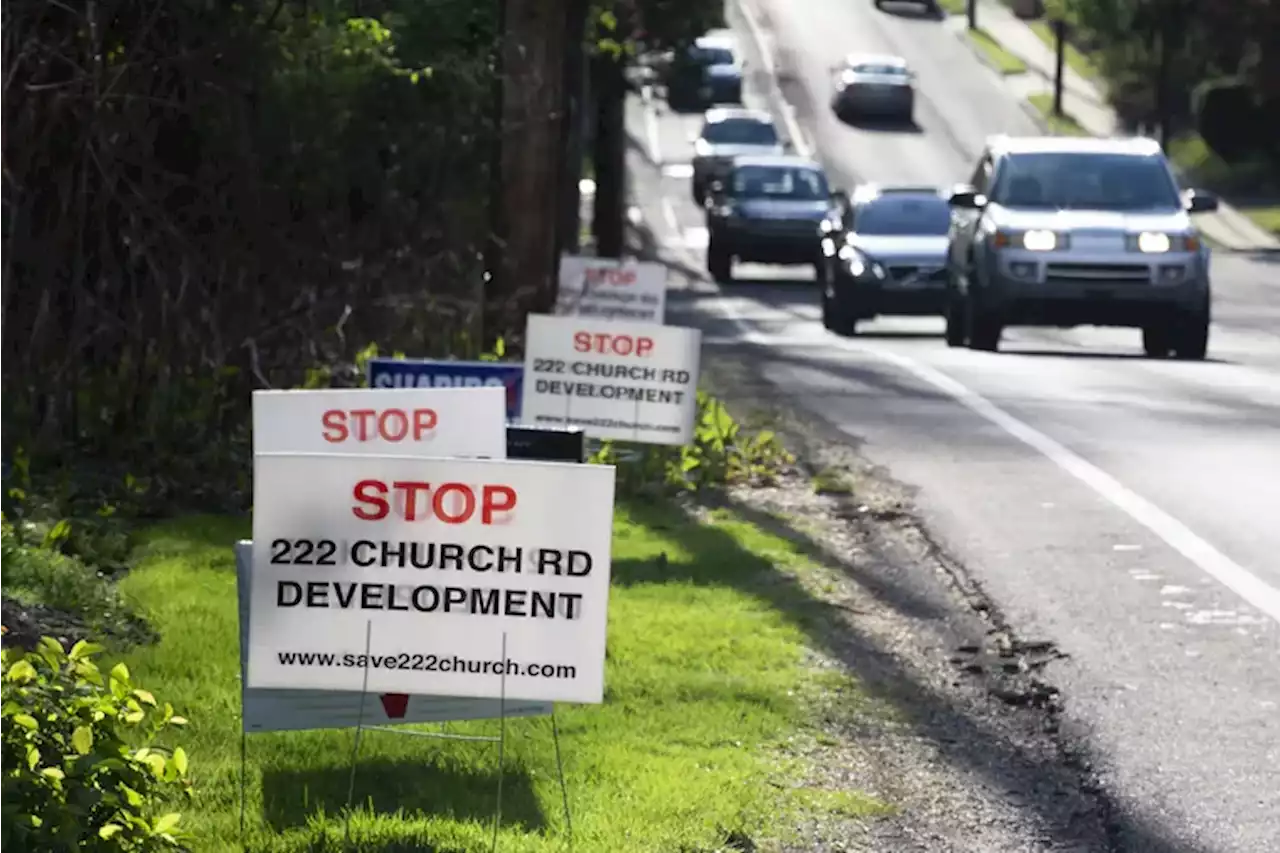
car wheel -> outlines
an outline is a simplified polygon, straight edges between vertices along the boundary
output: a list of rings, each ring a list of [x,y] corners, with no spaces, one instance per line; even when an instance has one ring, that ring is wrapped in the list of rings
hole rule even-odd
[[[883,0],[874,0],[874,7],[878,10],[883,10]]]
[[[1180,317],[1174,328],[1171,342],[1174,355],[1181,360],[1204,360],[1207,355],[1207,344],[1209,335],[1210,313],[1207,299],[1205,304],[1199,309]]]
[[[1003,325],[997,315],[981,306],[971,293],[966,299],[966,313],[967,323],[966,334],[968,347],[974,350],[992,352],[998,351],[1000,339],[1003,331]]]
[[[966,316],[963,298],[957,295],[953,295],[948,302],[946,314],[946,323],[945,340],[948,347],[960,347],[966,345]]]
[[[713,280],[717,282],[730,282],[732,278],[732,256],[719,245],[719,241],[713,235],[709,241],[707,252],[707,269]]]
[[[823,324],[825,328],[843,337],[850,337],[856,335],[857,327],[857,317],[848,302],[837,295],[829,296],[824,287],[822,303]]]
[[[1142,329],[1142,339],[1144,352],[1147,357],[1154,358],[1163,358],[1169,355],[1172,349],[1170,329],[1165,325],[1159,325],[1147,326]]]

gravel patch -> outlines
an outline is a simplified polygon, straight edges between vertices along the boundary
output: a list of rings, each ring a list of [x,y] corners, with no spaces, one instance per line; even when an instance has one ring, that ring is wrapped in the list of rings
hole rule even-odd
[[[797,466],[772,487],[734,489],[727,498],[732,507],[759,525],[800,544],[828,572],[807,582],[810,594],[827,605],[831,617],[811,633],[822,656],[814,665],[840,667],[855,678],[861,689],[824,698],[824,737],[790,747],[812,767],[809,787],[871,796],[893,808],[874,817],[834,818],[799,827],[800,840],[785,847],[785,851],[924,851],[935,852],[1107,851],[1107,806],[1070,750],[1068,737],[1060,729],[1061,696],[1043,672],[1060,654],[1052,643],[1019,636],[958,563],[935,543],[913,509],[910,491],[864,460],[846,437],[811,418],[797,416],[774,387],[762,381],[752,368],[749,348],[704,352],[703,381],[743,423],[775,430],[799,460]]]

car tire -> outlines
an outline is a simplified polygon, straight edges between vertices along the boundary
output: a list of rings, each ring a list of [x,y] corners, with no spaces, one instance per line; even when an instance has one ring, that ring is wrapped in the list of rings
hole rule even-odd
[[[1207,299],[1202,307],[1180,317],[1174,327],[1171,342],[1174,356],[1180,360],[1203,361],[1206,357],[1210,323],[1210,311]]]
[[[966,335],[968,349],[997,353],[1003,330],[1003,324],[995,313],[981,306],[971,293],[966,299]]]
[[[719,242],[713,234],[709,241],[707,252],[707,271],[716,283],[729,283],[732,279],[732,256],[719,245]]]
[[[700,206],[703,206],[705,202],[705,187],[702,181],[694,181],[692,185],[692,196],[696,204]]]
[[[1170,327],[1164,324],[1145,326],[1142,330],[1142,338],[1144,354],[1150,358],[1166,358],[1172,350],[1172,337]]]
[[[955,294],[949,299],[945,317],[946,321],[945,340],[948,347],[962,347],[967,343],[966,330],[966,316],[963,298]]]
[[[824,327],[830,331],[843,337],[851,337],[857,334],[857,318],[847,305],[842,302],[838,297],[829,296],[825,288],[822,295],[822,317]]]

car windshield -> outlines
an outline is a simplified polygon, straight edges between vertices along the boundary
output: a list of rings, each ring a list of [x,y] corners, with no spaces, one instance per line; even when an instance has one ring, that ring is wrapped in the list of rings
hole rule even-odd
[[[736,62],[732,51],[722,47],[693,47],[690,51],[690,58],[695,62],[707,65],[731,65]]]
[[[1113,154],[1096,152],[1046,152],[1010,155],[1001,169],[991,195],[992,201],[1007,207],[1050,210],[1073,209],[1120,211],[1169,211],[1182,209],[1177,186],[1172,179],[1162,158],[1156,155]]]
[[[854,231],[861,234],[874,235],[944,235],[948,233],[950,222],[950,209],[947,201],[940,197],[919,195],[897,197],[886,195],[862,205],[856,209],[854,217]]]
[[[907,69],[901,66],[870,63],[863,63],[852,66],[851,70],[855,73],[859,74],[876,75],[907,76],[908,72]]]
[[[825,178],[821,172],[812,168],[780,166],[742,166],[735,171],[733,182],[733,196],[743,198],[776,198],[800,200],[819,200],[829,197],[829,192]]]
[[[775,145],[778,141],[777,131],[772,124],[753,119],[727,119],[722,121],[706,124],[701,136],[711,144]]]

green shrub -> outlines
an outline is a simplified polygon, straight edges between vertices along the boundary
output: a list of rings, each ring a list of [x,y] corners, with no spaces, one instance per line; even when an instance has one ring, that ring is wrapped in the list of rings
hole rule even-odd
[[[106,627],[129,611],[112,584],[76,557],[66,555],[43,543],[29,544],[21,539],[13,526],[5,519],[0,521],[0,557],[3,561],[5,593],[27,603],[43,604],[84,620],[90,627]]]
[[[762,483],[772,482],[781,470],[795,461],[773,432],[768,430],[749,432],[736,421],[721,402],[703,391],[699,391],[693,442],[679,447],[652,445],[620,445],[614,442],[603,442],[590,461],[617,466],[617,491],[624,495],[694,491],[747,482]]]
[[[179,747],[169,750],[154,743],[161,733],[187,722],[131,681],[129,670],[121,662],[104,676],[92,659],[102,648],[81,640],[67,654],[56,640],[45,637],[33,653],[3,648],[2,715],[3,800],[2,845],[6,850],[38,853],[185,850],[178,812],[162,812],[161,805],[178,795],[190,796],[186,753]]]

